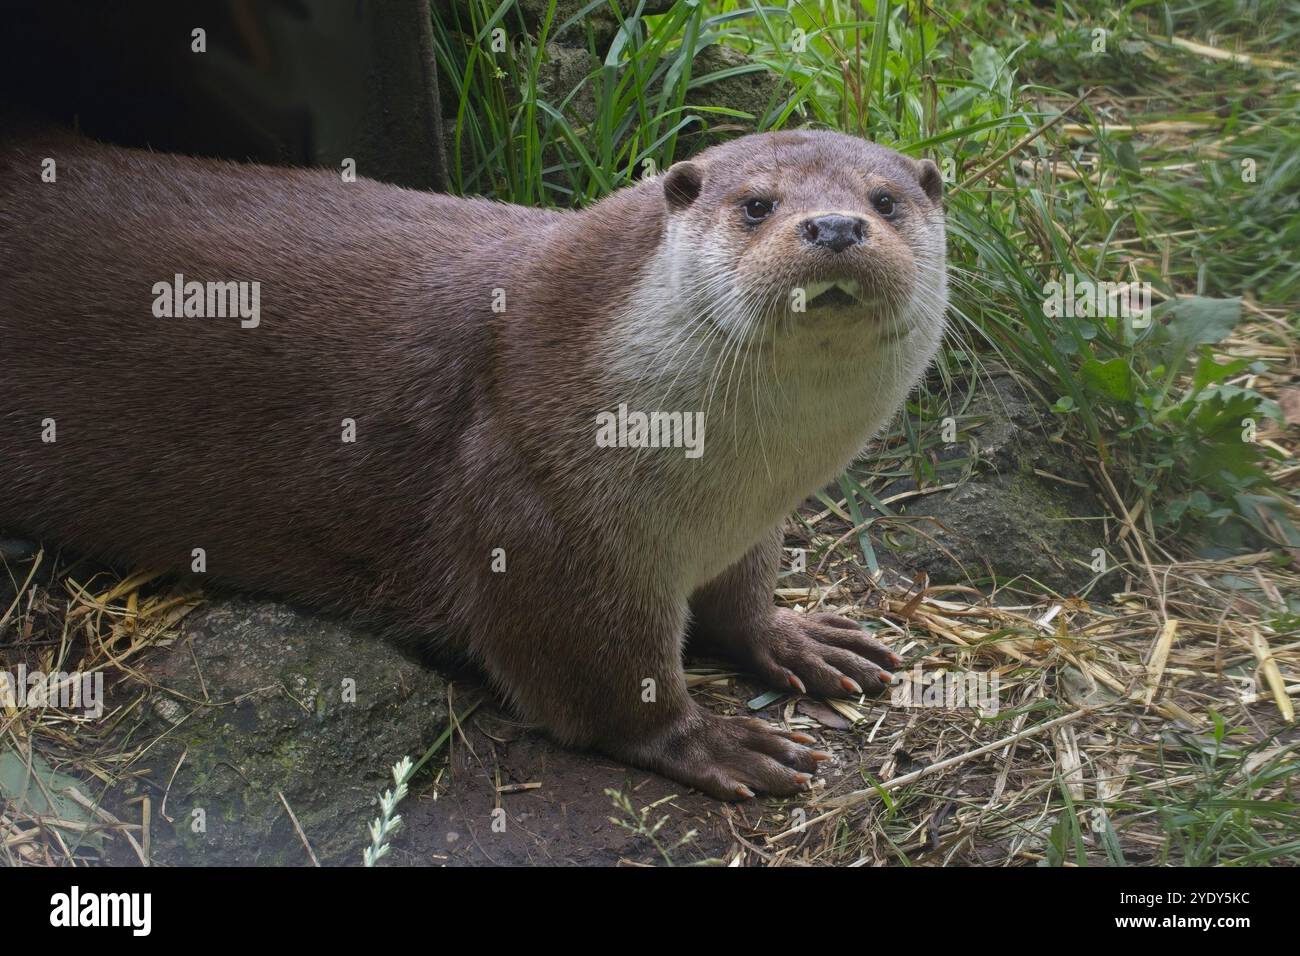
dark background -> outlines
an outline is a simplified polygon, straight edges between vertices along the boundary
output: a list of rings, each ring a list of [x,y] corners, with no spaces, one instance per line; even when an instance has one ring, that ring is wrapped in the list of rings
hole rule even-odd
[[[338,167],[343,157],[355,158],[361,175],[415,188],[442,189],[445,183],[431,24],[426,0],[139,0],[135,2],[74,2],[70,0],[0,0],[0,74],[8,117],[38,114],[106,142],[155,150],[276,164]],[[192,30],[206,29],[207,52],[192,52]]]

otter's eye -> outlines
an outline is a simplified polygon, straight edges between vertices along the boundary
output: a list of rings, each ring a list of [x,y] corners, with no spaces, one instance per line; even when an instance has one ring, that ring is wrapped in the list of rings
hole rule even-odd
[[[892,217],[896,211],[896,202],[894,198],[887,193],[880,193],[874,198],[873,203],[874,207],[879,214],[887,218]]]
[[[769,217],[776,207],[776,202],[762,199],[749,199],[741,205],[747,221],[753,225]]]

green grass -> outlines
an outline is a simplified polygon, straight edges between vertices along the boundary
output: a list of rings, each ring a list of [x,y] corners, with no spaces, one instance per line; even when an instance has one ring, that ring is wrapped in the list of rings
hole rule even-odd
[[[1260,792],[1278,783],[1293,780],[1300,772],[1296,744],[1268,738],[1249,746],[1232,746],[1229,728],[1216,713],[1213,741],[1192,749],[1196,757],[1196,779],[1190,790],[1173,799],[1154,785],[1149,792],[1154,810],[1166,838],[1160,862],[1199,866],[1273,863],[1292,866],[1300,864],[1300,836],[1294,823],[1300,814],[1300,799],[1266,799]]]

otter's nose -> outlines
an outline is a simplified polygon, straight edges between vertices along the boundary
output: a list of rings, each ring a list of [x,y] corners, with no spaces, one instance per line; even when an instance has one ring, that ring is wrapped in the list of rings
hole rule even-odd
[[[818,246],[826,247],[837,253],[862,242],[867,234],[868,224],[865,219],[846,215],[832,214],[811,218],[803,221],[800,226],[801,235],[805,242]]]

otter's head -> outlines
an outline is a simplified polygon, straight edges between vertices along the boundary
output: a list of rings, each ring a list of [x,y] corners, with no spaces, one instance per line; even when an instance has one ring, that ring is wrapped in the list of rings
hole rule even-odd
[[[904,337],[916,332],[932,346],[938,341],[946,305],[945,242],[941,176],[933,161],[913,159],[849,135],[821,131],[792,131],[743,137],[705,151],[691,161],[674,164],[661,179],[668,212],[666,235],[676,272],[675,284],[683,296],[699,303],[728,335],[749,337],[754,331],[781,336],[810,328],[837,329],[863,340]]]

